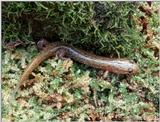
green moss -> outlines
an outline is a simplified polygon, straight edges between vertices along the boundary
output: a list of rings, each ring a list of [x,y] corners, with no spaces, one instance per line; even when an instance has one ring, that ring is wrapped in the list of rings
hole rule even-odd
[[[140,47],[143,43],[143,39],[136,29],[134,20],[132,19],[134,15],[137,11],[135,3],[127,2],[3,2],[2,4],[3,26],[2,24],[3,34],[3,39],[6,41],[13,41],[18,38],[22,40],[28,39],[29,37],[33,40],[39,39],[45,37],[49,38],[55,41],[59,40],[83,48],[87,50],[91,50],[99,54],[107,55],[108,54],[123,56],[127,56],[133,53],[134,49]]]
[[[136,13],[136,16],[141,16],[143,13],[137,13],[137,4],[128,2],[2,2],[2,19],[3,42],[14,41],[17,39],[32,41],[42,36],[57,40],[58,39],[64,42],[69,43],[87,50],[92,50],[100,54],[113,54],[123,56],[127,56],[136,61],[140,68],[140,73],[133,76],[124,76],[109,73],[106,80],[97,77],[97,70],[88,66],[74,62],[72,66],[67,71],[64,66],[64,61],[56,58],[47,60],[34,70],[33,74],[36,78],[36,82],[31,86],[22,90],[18,94],[19,98],[15,101],[11,101],[8,99],[13,91],[18,82],[20,77],[28,63],[32,61],[32,58],[39,54],[34,45],[30,45],[26,48],[17,48],[13,51],[2,49],[2,102],[3,104],[2,117],[9,120],[18,121],[41,121],[70,120],[74,121],[81,120],[83,121],[92,119],[101,120],[105,117],[109,120],[125,120],[129,119],[136,120],[149,120],[144,117],[145,114],[150,118],[157,117],[159,113],[159,77],[155,74],[160,70],[158,66],[160,62],[155,57],[155,52],[154,50],[143,47],[143,35],[140,34],[136,28],[136,24],[130,17],[130,15]],[[149,26],[158,31],[159,20],[156,14],[154,17],[149,18]],[[50,101],[43,101],[44,95],[53,95]],[[160,40],[156,34],[152,41]],[[133,53],[134,47],[138,48]]]

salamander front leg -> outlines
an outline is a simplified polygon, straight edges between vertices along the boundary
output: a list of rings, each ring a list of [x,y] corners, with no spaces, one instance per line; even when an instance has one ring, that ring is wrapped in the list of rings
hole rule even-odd
[[[45,50],[45,49],[50,43],[45,39],[43,38],[37,42],[37,47],[39,51],[41,51]]]
[[[100,79],[106,79],[108,76],[109,71],[105,70],[100,70],[100,72],[99,70],[97,74]]]
[[[70,71],[71,70],[69,70],[73,63],[73,62],[70,58],[66,57],[66,52],[63,50],[59,50],[56,52],[56,56],[62,60],[63,60],[62,64],[63,62],[63,70],[64,68],[63,72],[66,73]]]
[[[62,60],[72,60],[70,58],[66,57],[66,52],[62,49],[63,50],[59,50],[56,52],[56,56]]]
[[[103,78],[106,79],[108,76],[109,71],[107,70],[105,70],[103,74]]]

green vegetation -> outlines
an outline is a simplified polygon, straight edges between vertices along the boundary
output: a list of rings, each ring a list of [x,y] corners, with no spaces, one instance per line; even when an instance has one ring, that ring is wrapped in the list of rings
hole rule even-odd
[[[12,41],[17,39],[26,40],[31,40],[44,37],[48,37],[54,41],[58,38],[60,40],[64,42],[73,44],[75,46],[82,47],[86,49],[92,50],[99,54],[107,55],[108,54],[124,56],[127,56],[132,53],[134,48],[140,46],[143,41],[140,33],[136,29],[133,17],[136,12],[136,3],[124,2],[18,2],[7,2],[2,4],[3,13],[2,13],[4,22],[3,30],[4,34],[3,35],[5,41]]]
[[[130,119],[135,120],[152,120],[160,114],[158,109],[159,101],[159,85],[160,85],[158,73],[160,69],[156,54],[158,51],[152,48],[148,48],[144,47],[146,35],[141,33],[135,19],[145,14],[137,9],[139,5],[147,5],[143,2],[139,3],[123,2],[2,2],[2,34],[4,43],[15,41],[19,39],[26,42],[34,41],[43,37],[46,37],[54,41],[59,40],[73,45],[86,50],[93,51],[98,54],[105,55],[111,55],[124,57],[128,57],[137,62],[141,70],[140,73],[134,76],[126,76],[109,73],[106,80],[97,76],[98,70],[85,65],[70,61],[63,61],[57,58],[49,59],[42,63],[32,74],[31,85],[19,92],[16,100],[12,101],[9,98],[24,70],[27,66],[38,53],[35,45],[30,44],[25,47],[21,47],[11,50],[2,49],[2,54],[2,116],[4,120],[23,121],[43,121],[66,120],[126,120]],[[148,17],[149,23],[149,27],[156,33],[151,42],[158,42],[160,39],[158,35],[159,16],[153,13],[152,17]],[[156,4],[153,4],[155,9]]]

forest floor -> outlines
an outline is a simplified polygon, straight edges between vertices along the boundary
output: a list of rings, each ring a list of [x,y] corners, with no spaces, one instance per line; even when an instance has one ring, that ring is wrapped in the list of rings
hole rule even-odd
[[[68,120],[76,121],[85,120],[91,121],[108,120],[145,120],[149,121],[154,120],[158,120],[159,112],[159,90],[160,86],[159,73],[160,69],[159,65],[160,35],[160,26],[154,25],[154,18],[150,17],[148,20],[148,27],[147,34],[142,35],[145,37],[150,37],[150,39],[143,48],[131,55],[130,59],[135,60],[140,69],[140,73],[135,75],[119,75],[112,73],[108,74],[105,79],[97,75],[99,70],[87,66],[74,61],[62,60],[55,57],[46,60],[32,72],[32,76],[30,82],[31,84],[19,92],[16,99],[12,101],[9,99],[13,92],[19,80],[25,69],[35,56],[36,56],[40,53],[33,42],[30,42],[26,45],[19,46],[11,50],[2,48],[2,117],[4,121],[41,121]]]

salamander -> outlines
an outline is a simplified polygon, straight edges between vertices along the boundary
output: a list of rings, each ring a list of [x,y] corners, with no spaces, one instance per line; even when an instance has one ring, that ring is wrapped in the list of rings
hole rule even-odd
[[[43,51],[38,55],[38,56],[34,58],[32,62],[27,67],[22,75],[17,87],[17,89],[21,86],[26,84],[24,83],[28,80],[29,76],[35,68],[39,66],[43,61],[53,56],[57,56],[62,59],[66,59],[68,58],[83,64],[89,65],[88,66],[104,70],[118,74],[135,74],[139,72],[139,68],[138,65],[126,59],[122,59],[108,58],[100,56],[87,52],[83,50],[79,49],[69,46],[64,45],[59,43],[50,43],[44,39],[41,39],[37,44],[38,49]]]
[[[121,58],[122,59],[114,58],[108,58],[100,56],[98,56],[92,53],[87,52],[83,50],[72,47],[67,45],[67,46],[63,44],[59,43],[49,43],[47,40],[43,39],[37,43],[38,49],[42,50],[46,50],[54,52],[52,56],[56,55],[60,58],[62,59],[66,57],[78,62],[81,63],[85,64],[92,67],[100,69],[107,70],[114,73],[121,74],[137,74],[139,72],[139,68],[137,64],[134,63],[134,62],[127,59]],[[50,48],[47,48],[48,47]],[[57,51],[54,51],[55,50]]]

